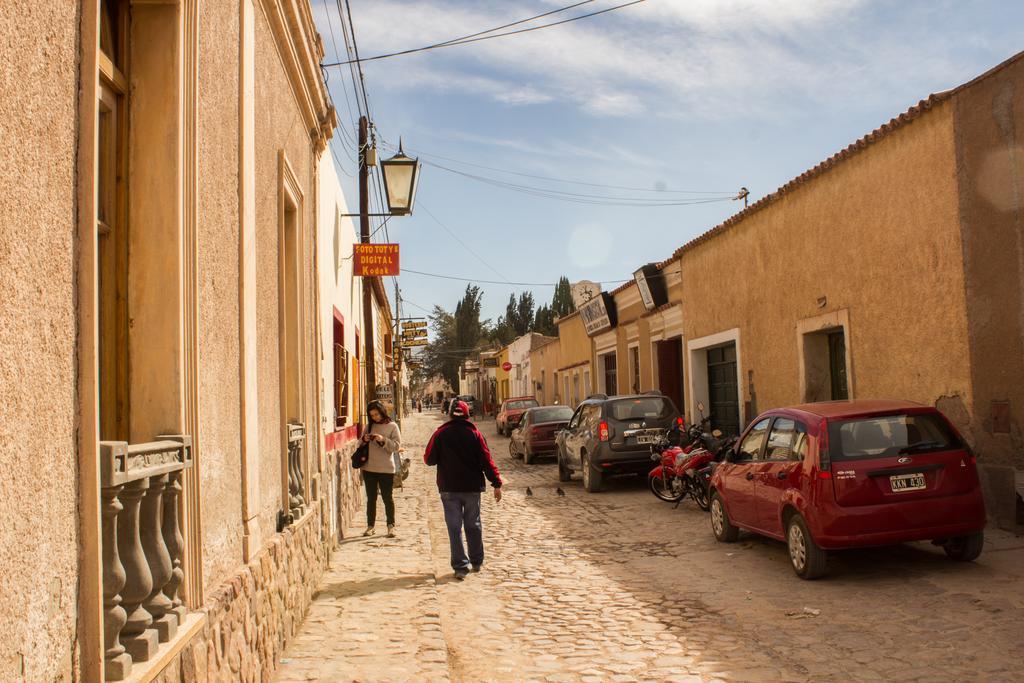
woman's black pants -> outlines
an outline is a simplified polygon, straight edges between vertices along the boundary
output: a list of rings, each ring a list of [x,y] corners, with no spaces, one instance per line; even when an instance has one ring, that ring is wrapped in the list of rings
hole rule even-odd
[[[395,508],[393,496],[394,473],[379,473],[363,471],[363,478],[366,490],[367,502],[366,508],[367,516],[367,526],[375,526],[378,489],[385,506],[387,524],[391,525],[395,524]]]

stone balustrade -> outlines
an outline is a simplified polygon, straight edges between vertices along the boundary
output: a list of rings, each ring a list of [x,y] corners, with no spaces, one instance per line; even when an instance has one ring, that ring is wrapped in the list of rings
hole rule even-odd
[[[293,520],[299,519],[304,513],[307,507],[305,499],[305,466],[303,458],[303,451],[305,439],[305,425],[290,422],[287,426],[287,436],[288,450],[287,463],[289,487],[289,511]]]
[[[125,442],[100,442],[100,458],[102,505],[102,536],[104,643],[105,676],[108,681],[124,680],[130,675],[133,663],[151,660],[157,653],[161,644],[171,640],[188,612],[178,593],[184,579],[182,564],[183,539],[179,519],[179,504],[184,470],[192,466],[191,436],[160,436],[156,442],[132,445]]]

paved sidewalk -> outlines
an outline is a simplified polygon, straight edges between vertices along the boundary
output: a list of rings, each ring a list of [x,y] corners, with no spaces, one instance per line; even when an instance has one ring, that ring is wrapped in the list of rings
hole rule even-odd
[[[436,412],[406,419],[404,441],[415,466],[404,490],[397,494],[399,539],[361,539],[359,527],[332,558],[332,567],[298,638],[290,643],[280,669],[279,681],[533,681],[597,683],[607,681],[885,681],[1019,680],[1024,648],[1019,632],[1024,620],[1024,540],[996,531],[989,532],[984,556],[974,564],[955,564],[927,543],[833,555],[828,579],[808,583],[793,577],[783,544],[746,535],[731,546],[715,542],[704,514],[688,503],[677,509],[653,499],[641,480],[612,480],[603,494],[586,494],[577,479],[561,486],[567,495],[558,497],[554,460],[528,465],[507,455],[508,440],[495,435],[492,421],[481,422],[506,484],[501,504],[486,495],[483,510],[487,557],[483,572],[456,583],[449,567],[447,535],[431,469],[422,465],[422,448],[441,418]]]
[[[341,547],[334,553],[329,570],[299,634],[289,645],[277,678],[281,683],[299,681],[449,681],[447,648],[442,633],[439,601],[426,520],[429,507],[435,504],[436,494],[429,489],[432,482],[422,463],[425,428],[412,427],[404,436],[407,457],[413,458],[413,468],[404,488],[395,490],[398,538],[386,538],[383,504],[378,502],[378,536],[363,538],[364,525],[347,529]]]

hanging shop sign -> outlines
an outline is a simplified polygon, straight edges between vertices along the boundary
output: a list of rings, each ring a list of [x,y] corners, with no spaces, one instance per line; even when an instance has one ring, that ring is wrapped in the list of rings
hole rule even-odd
[[[498,357],[486,357],[482,358],[481,365],[484,368],[498,368]]]
[[[427,332],[426,328],[420,328],[416,329],[402,329],[402,338],[423,338],[427,336]]]
[[[377,399],[384,400],[389,400],[393,397],[392,386],[390,385],[376,385],[376,395]]]
[[[428,344],[428,340],[425,338],[421,338],[417,339],[403,339],[400,344],[404,347],[412,347],[425,346]]]
[[[399,245],[392,243],[355,243],[354,248],[354,275],[371,277],[376,276],[396,276],[400,275],[399,258]]]
[[[509,372],[512,368],[513,366],[511,362],[505,361],[501,366],[502,370],[506,372]]]
[[[617,326],[617,317],[614,299],[607,292],[602,292],[578,309],[588,335],[593,336]]]
[[[421,328],[427,328],[427,321],[407,321],[402,323],[403,331],[404,329]]]
[[[633,273],[643,304],[648,311],[653,310],[667,303],[668,299],[666,280],[665,276],[655,264],[646,264]]]

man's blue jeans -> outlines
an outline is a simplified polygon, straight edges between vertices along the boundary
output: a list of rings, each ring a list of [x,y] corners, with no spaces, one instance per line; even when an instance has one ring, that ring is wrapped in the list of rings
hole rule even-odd
[[[456,571],[468,570],[471,564],[475,566],[482,565],[484,560],[481,513],[481,492],[440,492],[451,548],[451,566]],[[463,544],[462,535],[463,526],[465,529],[469,552],[467,557],[466,549]]]

